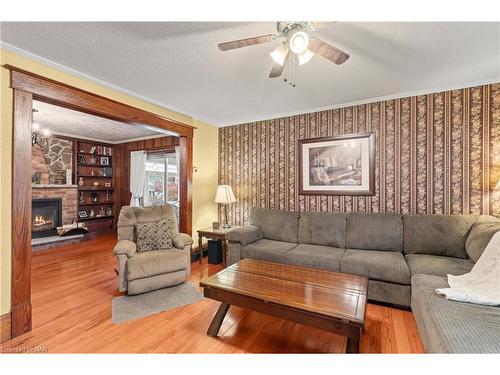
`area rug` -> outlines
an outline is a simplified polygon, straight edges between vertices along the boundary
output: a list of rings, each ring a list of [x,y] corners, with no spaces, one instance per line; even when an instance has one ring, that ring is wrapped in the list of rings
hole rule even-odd
[[[180,285],[168,288],[162,289],[139,295],[114,297],[112,301],[112,323],[118,324],[148,316],[157,313],[165,311],[181,306],[198,302],[202,300],[203,296],[193,284],[187,282]]]

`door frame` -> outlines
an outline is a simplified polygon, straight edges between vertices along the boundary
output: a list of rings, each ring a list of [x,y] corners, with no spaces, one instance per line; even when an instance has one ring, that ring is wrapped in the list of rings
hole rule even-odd
[[[194,127],[159,116],[155,114],[93,93],[8,65],[3,66],[10,70],[10,86],[13,90],[13,141],[12,164],[12,247],[11,308],[11,338],[32,330],[31,294],[31,151],[31,131],[33,99],[86,113],[133,125],[147,125],[161,128],[179,137],[180,151],[180,180],[179,185],[180,205],[179,228],[182,232],[191,234],[192,228],[192,159]]]

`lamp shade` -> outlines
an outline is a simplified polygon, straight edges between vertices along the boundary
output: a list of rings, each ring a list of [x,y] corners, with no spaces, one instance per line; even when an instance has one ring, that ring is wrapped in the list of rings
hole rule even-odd
[[[227,204],[236,202],[236,199],[230,185],[218,185],[215,197],[214,202],[217,203]]]

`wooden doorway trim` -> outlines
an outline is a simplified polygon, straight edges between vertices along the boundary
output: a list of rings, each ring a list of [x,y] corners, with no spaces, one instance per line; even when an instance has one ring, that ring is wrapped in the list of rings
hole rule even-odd
[[[185,233],[191,234],[192,226],[192,201],[191,197],[192,175],[192,151],[194,127],[167,119],[150,112],[37,75],[9,65],[5,65],[11,72],[11,86],[14,100],[12,182],[12,258],[11,313],[11,334],[12,338],[30,331],[32,326],[31,301],[31,151],[31,131],[33,99],[94,115],[134,125],[147,125],[162,128],[180,137],[180,207],[179,230]]]

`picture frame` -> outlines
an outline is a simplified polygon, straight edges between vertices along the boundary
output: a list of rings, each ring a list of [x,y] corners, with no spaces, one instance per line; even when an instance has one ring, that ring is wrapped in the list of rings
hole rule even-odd
[[[82,211],[78,211],[78,213],[77,213],[79,218],[87,218],[88,216],[87,212],[83,210]]]
[[[80,154],[77,154],[77,159],[78,163],[83,164],[87,164],[84,155]]]
[[[373,132],[364,133],[346,134],[337,136],[307,139],[298,141],[299,149],[299,194],[304,195],[361,195],[370,196],[375,194],[375,136]]]
[[[215,229],[219,229],[220,227],[220,223],[218,222],[214,222],[212,223],[212,227],[215,231]]]
[[[105,156],[101,156],[100,159],[100,163],[101,165],[105,165],[108,166],[109,164],[109,157]]]

